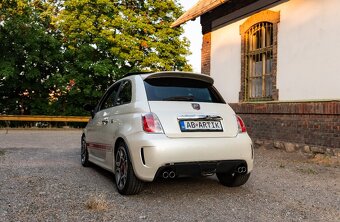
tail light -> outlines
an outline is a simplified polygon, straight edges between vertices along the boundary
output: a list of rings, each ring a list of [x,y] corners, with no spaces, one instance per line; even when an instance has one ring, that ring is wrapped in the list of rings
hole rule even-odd
[[[246,128],[246,127],[243,121],[240,116],[237,115],[236,118],[237,118],[238,128],[239,133],[243,133],[247,131]]]
[[[143,130],[148,133],[163,133],[163,130],[160,122],[156,114],[152,113],[142,114],[142,120]]]

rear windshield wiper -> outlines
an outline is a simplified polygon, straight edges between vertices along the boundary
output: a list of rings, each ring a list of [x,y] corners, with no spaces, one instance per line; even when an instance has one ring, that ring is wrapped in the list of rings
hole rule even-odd
[[[168,97],[163,99],[163,101],[194,101],[194,97],[192,96],[174,96],[172,97]]]

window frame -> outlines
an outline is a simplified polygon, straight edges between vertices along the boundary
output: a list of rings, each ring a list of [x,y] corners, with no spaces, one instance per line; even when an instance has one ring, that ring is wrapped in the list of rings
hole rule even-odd
[[[100,100],[96,108],[96,112],[97,112],[114,107],[116,107],[122,105],[129,104],[132,102],[133,92],[133,85],[131,80],[127,79],[125,80],[119,81],[110,86],[106,92],[104,94]],[[124,82],[129,82],[131,86],[131,98],[130,102],[122,104],[117,104],[117,99],[121,91],[124,84]],[[110,96],[117,85],[118,85],[118,89],[114,99],[114,104],[112,107],[104,108],[102,107],[103,105]]]
[[[117,93],[114,99],[114,105],[118,94],[120,90],[121,85],[123,81],[120,81],[115,83],[111,86],[110,86],[103,96],[98,104],[97,108],[97,112],[100,111],[107,109],[109,108],[103,108],[103,106],[106,101],[111,95],[113,91],[117,86],[118,84],[118,88]],[[111,106],[113,107],[108,107],[110,108],[115,107],[115,105]]]
[[[132,86],[133,88],[132,81],[128,80],[123,80],[125,81],[122,81],[119,87],[115,100],[115,106],[117,106],[129,104],[132,102],[133,93]],[[130,91],[131,97],[129,102],[121,103],[118,104],[117,101],[119,97],[120,94],[124,88],[124,87],[126,84],[130,84],[131,88]]]
[[[241,44],[241,89],[239,93],[239,98],[240,102],[264,101],[268,101],[278,100],[278,91],[276,82],[277,70],[277,52],[278,30],[278,24],[280,21],[280,12],[276,12],[268,10],[265,10],[251,16],[240,26]],[[247,37],[248,31],[259,23],[268,23],[272,24],[273,39],[272,40],[272,57],[271,88],[271,96],[266,97],[261,96],[261,97],[252,98],[249,93],[250,90],[248,90],[249,86],[248,78],[249,73],[247,67],[247,63],[248,61],[247,56],[249,56],[247,49],[247,41],[248,41]]]

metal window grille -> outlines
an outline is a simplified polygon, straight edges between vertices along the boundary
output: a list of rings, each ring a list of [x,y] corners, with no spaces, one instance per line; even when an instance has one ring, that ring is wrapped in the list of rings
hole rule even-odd
[[[246,32],[245,37],[245,67],[246,71],[245,82],[245,95],[247,99],[251,101],[262,100],[272,100],[272,89],[273,67],[273,24],[268,22],[262,22],[254,25]]]

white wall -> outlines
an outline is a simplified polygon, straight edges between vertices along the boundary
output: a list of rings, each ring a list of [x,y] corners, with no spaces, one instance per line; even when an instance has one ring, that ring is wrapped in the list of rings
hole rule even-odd
[[[340,20],[338,16],[340,15],[340,0],[291,0],[269,10],[280,11],[280,21],[278,29],[278,54],[277,77],[277,86],[279,90],[279,100],[307,100],[340,99]],[[238,102],[240,87],[240,74],[241,62],[240,47],[241,43],[239,31],[239,27],[246,19],[234,23],[220,28],[212,32],[211,76],[215,79],[216,85],[227,102]]]
[[[232,24],[224,28],[221,28],[213,32],[211,38],[211,68],[210,75],[214,78],[215,82],[214,84],[224,98],[227,103],[238,102],[239,98],[240,85],[241,77],[240,75],[241,71],[241,41],[239,33],[239,27],[242,23],[241,21]]]

